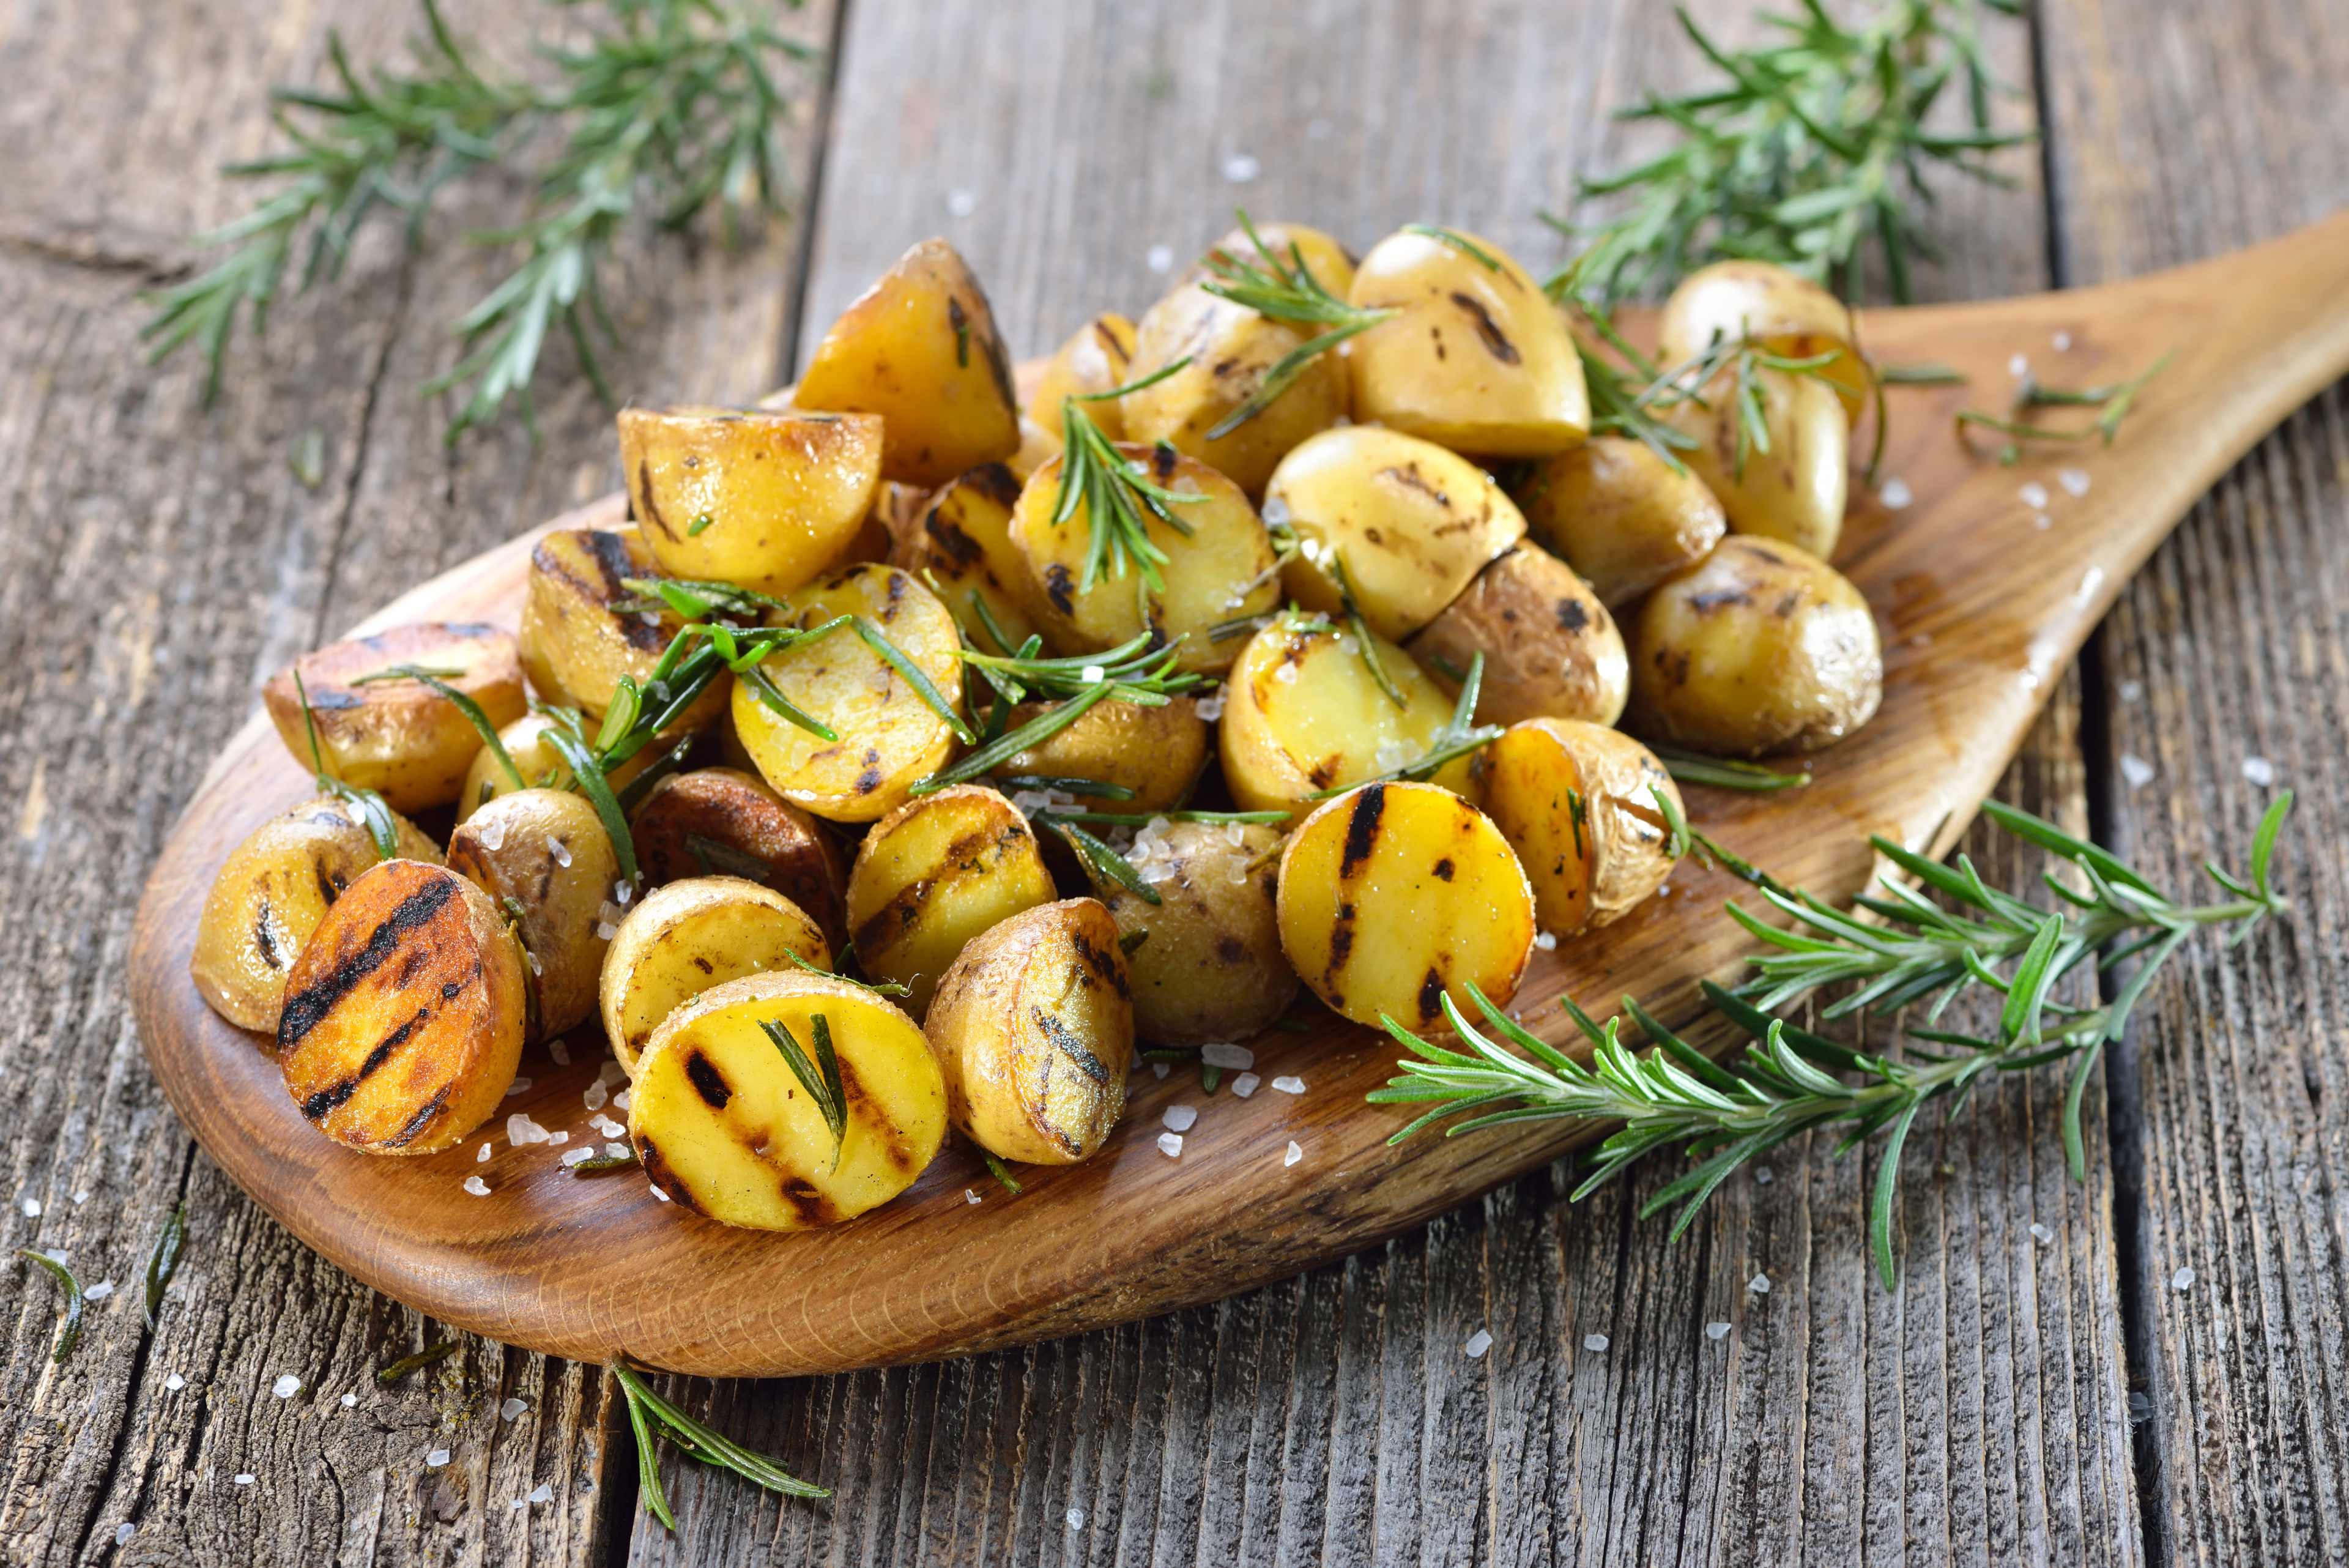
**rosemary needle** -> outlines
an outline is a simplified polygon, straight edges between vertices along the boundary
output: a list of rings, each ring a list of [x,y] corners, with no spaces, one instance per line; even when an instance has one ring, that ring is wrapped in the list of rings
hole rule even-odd
[[[413,1372],[448,1358],[460,1349],[461,1342],[453,1340],[441,1343],[395,1361],[378,1369],[374,1377],[379,1386],[389,1387]]]
[[[41,1267],[59,1281],[67,1292],[64,1319],[52,1353],[53,1363],[61,1365],[69,1357],[78,1345],[84,1314],[85,1294],[77,1278],[62,1262],[31,1248],[18,1249],[18,1256]]]
[[[176,1271],[185,1237],[186,1210],[184,1202],[176,1204],[167,1218],[146,1266],[145,1278],[144,1317],[150,1333],[155,1327],[156,1316],[169,1284]]]

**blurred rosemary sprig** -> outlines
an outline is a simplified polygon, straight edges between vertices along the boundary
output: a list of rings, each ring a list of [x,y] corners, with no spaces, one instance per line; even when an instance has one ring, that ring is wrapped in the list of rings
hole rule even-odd
[[[1245,210],[1237,210],[1238,223],[1257,254],[1257,263],[1218,250],[1211,252],[1203,264],[1216,279],[1200,285],[1206,292],[1257,310],[1262,316],[1294,326],[1327,327],[1282,357],[1268,369],[1257,391],[1206,431],[1206,440],[1217,440],[1259,414],[1292,385],[1312,361],[1329,349],[1397,314],[1395,309],[1356,306],[1333,294],[1310,273],[1299,246],[1292,243],[1285,264],[1257,231]]]
[[[450,31],[436,0],[421,0],[427,31],[409,67],[361,69],[330,34],[326,86],[273,88],[273,117],[290,149],[225,171],[281,183],[258,207],[196,242],[234,248],[208,272],[153,296],[158,312],[143,331],[157,359],[192,341],[207,358],[206,399],[217,393],[226,351],[242,313],[258,331],[293,270],[295,295],[336,277],[364,222],[380,206],[404,215],[408,245],[417,247],[435,198],[455,182],[483,169],[529,169],[532,195],[510,225],[465,236],[519,259],[502,281],[451,326],[462,347],[458,363],[423,388],[428,394],[469,387],[449,429],[451,438],[516,403],[529,419],[542,348],[552,330],[570,337],[583,370],[609,402],[590,329],[617,338],[598,288],[598,268],[616,238],[639,213],[673,231],[715,205],[731,239],[746,218],[781,211],[789,181],[779,134],[790,106],[777,81],[778,68],[812,61],[817,52],[784,36],[755,12],[719,0],[548,0],[570,17],[594,14],[584,45],[542,47],[551,82],[502,78],[484,70]]]

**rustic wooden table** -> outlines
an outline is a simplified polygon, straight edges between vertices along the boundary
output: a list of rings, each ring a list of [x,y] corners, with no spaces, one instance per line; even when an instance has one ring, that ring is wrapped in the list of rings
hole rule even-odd
[[[2009,775],[2003,795],[2097,835],[2171,883],[2240,860],[2269,790],[2244,774],[2252,755],[2302,793],[2283,869],[2298,914],[2239,952],[2190,949],[2095,1085],[2087,1182],[2064,1174],[2052,1078],[2002,1083],[1907,1150],[1904,1286],[1876,1286],[1862,1247],[1866,1161],[1796,1146],[1732,1186],[1680,1245],[1632,1214],[1666,1168],[1571,1207],[1563,1168],[1524,1180],[1379,1251],[1211,1308],[967,1362],[789,1384],[684,1386],[689,1407],[838,1493],[812,1507],[669,1459],[674,1537],[636,1507],[636,1458],[605,1375],[483,1342],[388,1393],[367,1376],[438,1329],[330,1269],[275,1229],[191,1144],[146,1073],[126,1002],[121,955],[148,859],[268,671],[419,579],[617,482],[606,412],[568,377],[543,407],[537,443],[510,427],[444,447],[441,407],[414,390],[451,357],[442,325],[486,286],[481,256],[371,231],[337,288],[281,307],[206,410],[195,364],[141,365],[140,288],[188,272],[188,235],[250,199],[214,167],[269,148],[264,86],[314,77],[332,29],[377,57],[413,26],[407,5],[89,0],[0,14],[0,758],[1,1075],[19,1085],[0,1144],[6,1245],[65,1249],[83,1282],[115,1281],[67,1366],[50,1364],[57,1293],[27,1266],[0,1270],[1,1557],[11,1563],[1472,1563],[1851,1560],[2342,1562],[2349,1547],[2349,1065],[2339,1048],[2349,996],[2349,826],[2335,780],[2349,711],[2349,395],[2332,388],[2230,473],[2129,590]],[[794,136],[808,217],[737,254],[696,241],[632,241],[612,293],[628,337],[616,379],[637,400],[748,397],[782,379],[811,335],[911,240],[943,232],[978,265],[1018,350],[1041,352],[1090,312],[1154,296],[1153,247],[1184,255],[1222,229],[1234,202],[1365,241],[1413,217],[1480,229],[1541,265],[1558,253],[1535,214],[1640,145],[1609,111],[1697,69],[1666,8],[1623,0],[963,5],[812,0],[792,25],[834,53]],[[2119,277],[2260,240],[2349,203],[2349,14],[2337,0],[2044,0],[1994,40],[2016,95],[1999,114],[2044,133],[2007,189],[1945,188],[1933,296],[1977,296]],[[186,1201],[188,1253],[151,1338],[134,1282],[168,1210]],[[460,27],[517,59],[533,7],[451,5]],[[2041,868],[1975,834],[1996,877],[2024,888]],[[316,431],[326,469],[305,485],[287,454]],[[1745,0],[1694,6],[1736,36]],[[447,223],[492,222],[498,202],[477,193]]]

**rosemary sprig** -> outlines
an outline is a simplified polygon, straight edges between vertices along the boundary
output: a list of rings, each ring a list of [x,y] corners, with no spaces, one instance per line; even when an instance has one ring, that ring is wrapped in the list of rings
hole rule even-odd
[[[1751,762],[1702,756],[1651,741],[1648,746],[1676,780],[1752,793],[1768,793],[1806,786],[1812,781],[1809,771],[1785,774]]]
[[[832,1169],[836,1170],[843,1144],[846,1122],[844,1090],[826,1015],[819,1012],[812,1016],[812,1059],[781,1019],[759,1021],[761,1029],[766,1033],[819,1110],[834,1140]]]
[[[1019,1195],[1022,1189],[1003,1161],[990,1150],[982,1146],[975,1145],[994,1179],[1014,1196]]]
[[[620,1155],[597,1155],[572,1165],[568,1168],[573,1177],[582,1179],[604,1176],[616,1172],[638,1168],[641,1163],[632,1147]]]
[[[1155,518],[1186,537],[1195,530],[1171,508],[1204,500],[1204,495],[1180,495],[1152,480],[1147,462],[1129,455],[1108,439],[1082,405],[1115,399],[1164,380],[1188,366],[1191,357],[1185,356],[1148,375],[1102,392],[1067,396],[1062,402],[1062,465],[1051,524],[1064,527],[1081,504],[1086,513],[1090,539],[1078,592],[1090,592],[1103,576],[1123,577],[1132,566],[1152,591],[1164,591],[1164,582],[1157,567],[1169,558],[1148,536],[1148,519]]]
[[[861,980],[838,971],[819,967],[791,950],[785,948],[783,956],[794,966],[806,972],[849,984],[873,994],[889,997],[903,997],[911,995],[911,988],[899,983]]]
[[[350,682],[355,686],[408,680],[428,687],[455,706],[473,728],[517,789],[528,787],[495,727],[474,699],[448,683],[442,677],[465,673],[425,669],[412,664],[400,664],[360,677]]]
[[[527,204],[510,227],[467,235],[471,243],[521,253],[515,267],[452,327],[467,351],[427,392],[472,386],[451,422],[451,437],[519,400],[527,418],[542,348],[551,329],[568,335],[585,372],[609,401],[591,341],[591,327],[616,337],[599,295],[599,265],[639,211],[671,231],[715,207],[730,238],[742,220],[779,212],[790,181],[780,134],[791,106],[778,87],[777,69],[817,57],[754,12],[714,0],[605,0],[593,36],[580,47],[543,49],[554,80],[546,85],[485,73],[451,33],[435,0],[422,0],[428,36],[411,67],[361,71],[336,34],[328,38],[329,86],[274,88],[273,115],[289,150],[225,171],[282,183],[259,207],[197,242],[235,247],[209,272],[153,296],[158,312],[143,331],[158,359],[192,340],[207,358],[206,398],[216,394],[227,346],[242,312],[258,331],[295,266],[294,293],[335,279],[366,219],[380,206],[403,214],[409,248],[419,246],[435,198],[449,185],[480,171],[518,171],[538,149]]]
[[[1340,549],[1333,547],[1328,551],[1328,565],[1340,600],[1342,618],[1357,644],[1361,659],[1381,692],[1397,710],[1407,710],[1410,704],[1390,676],[1353,591]]]
[[[1064,731],[1102,701],[1112,700],[1155,707],[1206,686],[1206,677],[1176,670],[1177,651],[1153,649],[1151,633],[1143,633],[1116,648],[1098,653],[1051,659],[1036,656],[1040,640],[1032,637],[1018,655],[1005,658],[963,649],[957,656],[996,691],[988,728],[992,737],[962,758],[913,785],[913,794],[925,794],[982,776]],[[1033,699],[1051,699],[1053,704],[1016,728],[1006,728],[1012,707]]]
[[[417,1370],[446,1359],[461,1348],[461,1342],[450,1339],[395,1361],[378,1369],[374,1376],[378,1386],[389,1387]]]
[[[156,1316],[178,1264],[186,1231],[186,1210],[184,1202],[176,1204],[167,1218],[147,1263],[145,1272],[144,1317],[150,1333],[156,1327]]]
[[[69,1357],[78,1345],[85,1310],[85,1294],[77,1278],[65,1264],[45,1253],[30,1248],[19,1248],[16,1255],[39,1266],[57,1278],[67,1292],[64,1319],[52,1353],[52,1363],[62,1365]]]
[[[381,860],[398,858],[398,842],[397,822],[388,805],[377,792],[346,783],[326,770],[313,710],[306,694],[306,688],[297,662],[293,671],[313,763],[315,786],[323,794],[341,801],[359,813]]]
[[[1398,768],[1350,784],[1306,795],[1308,801],[1326,800],[1372,785],[1407,781],[1424,782],[1458,759],[1482,749],[1505,732],[1502,725],[1474,726],[1473,717],[1480,691],[1485,658],[1481,649],[1475,653],[1452,713],[1419,758]]]
[[[1396,315],[1396,309],[1356,306],[1330,292],[1311,273],[1299,246],[1292,243],[1286,265],[1257,232],[1245,211],[1239,210],[1237,217],[1262,265],[1218,251],[1211,252],[1204,264],[1218,281],[1201,284],[1206,292],[1254,309],[1267,317],[1292,325],[1328,327],[1285,355],[1268,370],[1256,391],[1206,431],[1206,440],[1217,440],[1256,417],[1290,388],[1311,362],[1339,344]]]
[[[1163,898],[1123,855],[1080,825],[1074,814],[1038,812],[1032,820],[1036,825],[1053,833],[1067,846],[1095,884],[1113,883],[1152,906],[1162,905]]]
[[[2099,413],[2092,424],[2075,428],[2051,427],[2031,421],[2004,418],[1971,409],[1960,409],[1955,417],[1961,437],[1971,426],[1989,429],[2019,439],[2069,443],[2100,437],[2103,446],[2111,447],[2139,391],[2170,364],[2175,352],[2165,352],[2144,371],[2125,382],[2079,389],[2048,389],[2028,375],[2019,386],[2014,405],[2017,411],[2040,407],[2075,406],[2098,408]]]
[[[677,1524],[660,1483],[657,1436],[663,1436],[688,1456],[742,1476],[765,1489],[786,1495],[814,1499],[832,1496],[831,1490],[794,1479],[764,1457],[742,1448],[694,1419],[655,1392],[634,1367],[616,1358],[609,1366],[626,1399],[631,1427],[637,1444],[640,1484],[647,1510],[673,1532]]]

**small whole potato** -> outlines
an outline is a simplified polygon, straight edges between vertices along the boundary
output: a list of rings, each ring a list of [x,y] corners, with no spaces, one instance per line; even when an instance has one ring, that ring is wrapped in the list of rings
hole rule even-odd
[[[580,794],[535,788],[499,797],[483,806],[451,836],[448,865],[486,890],[512,919],[527,958],[536,1001],[534,1038],[558,1036],[592,1015],[596,1008],[598,981],[609,940],[603,909],[610,902],[620,874],[616,852],[594,807]]]
[[[1002,1158],[1037,1164],[1075,1164],[1099,1150],[1123,1112],[1134,1033],[1130,982],[1118,945],[1119,926],[1100,901],[1080,898],[1041,905],[1001,922],[968,943],[940,982],[924,1027],[941,1060],[953,1123],[983,1147]]]
[[[426,622],[340,642],[301,656],[264,684],[264,703],[285,744],[305,770],[320,765],[330,777],[378,793],[395,812],[412,814],[455,802],[481,737],[458,706],[429,687],[412,680],[367,680],[402,664],[429,670],[476,703],[493,726],[510,724],[526,711],[522,672],[514,636],[494,626]],[[309,732],[314,724],[319,753],[315,763]]]
[[[1282,836],[1270,826],[1178,822],[1144,828],[1136,844],[1139,870],[1162,901],[1155,906],[1112,882],[1100,895],[1129,942],[1140,934],[1139,944],[1125,950],[1137,1033],[1143,1040],[1174,1048],[1246,1040],[1269,1027],[1292,1002],[1299,981],[1281,949],[1277,912],[1278,873],[1268,857]]]
[[[1535,464],[1514,493],[1534,540],[1573,567],[1610,611],[1620,612],[1672,574],[1704,558],[1728,530],[1720,501],[1695,473],[1673,467],[1643,442],[1621,436],[1596,435],[1582,446]]]
[[[378,862],[378,849],[369,831],[337,800],[321,795],[264,823],[233,851],[216,877],[198,920],[190,971],[201,995],[222,1018],[242,1028],[273,1034],[276,1029],[288,976],[328,909],[351,884]],[[440,849],[406,819],[395,816],[398,858],[440,866]]]
[[[1477,754],[1473,772],[1478,802],[1517,854],[1532,888],[1541,926],[1555,936],[1567,936],[1611,923],[1661,886],[1672,870],[1668,819],[1655,791],[1682,809],[1678,786],[1661,763],[1640,743],[1609,728],[1567,719],[1533,719],[1517,723]]]
[[[815,921],[833,948],[847,942],[844,892],[846,865],[830,832],[814,816],[781,797],[761,779],[739,768],[702,768],[676,774],[655,784],[633,815],[631,832],[641,873],[650,886],[720,874],[760,883],[784,897]]]
[[[652,890],[624,919],[602,964],[598,999],[602,1021],[616,1057],[633,1077],[655,1032],[676,1008],[716,986],[750,974],[795,971],[794,956],[822,971],[832,968],[831,949],[813,921],[792,902],[767,887],[731,877],[705,877],[673,882]]]
[[[1659,327],[1658,363],[1670,367],[1702,354],[1715,342],[1748,337],[1774,353],[1794,359],[1840,350],[1840,357],[1819,369],[1837,386],[1848,419],[1855,421],[1872,391],[1869,369],[1858,351],[1856,325],[1847,306],[1817,283],[1767,262],[1732,260],[1700,268],[1677,286],[1668,300]]]
[[[1161,707],[1103,700],[1041,744],[1015,754],[996,771],[1003,775],[1085,780],[1123,787],[1133,793],[1123,796],[1074,794],[1079,808],[1125,814],[1170,809],[1187,797],[1210,755],[1211,732],[1194,699],[1176,696]],[[1043,714],[1045,704],[1029,703],[1014,707],[1008,722],[1014,728]]]
[[[925,1014],[947,969],[971,940],[1006,919],[1054,899],[1054,887],[1026,817],[1002,795],[980,785],[959,785],[909,801],[874,825],[863,842],[850,874],[847,891],[848,917],[857,960],[872,977],[908,987],[905,1010],[918,1019]]]
[[[1013,655],[1034,629],[1025,592],[1025,566],[1010,535],[1013,511],[1021,495],[1021,483],[1004,464],[991,463],[967,472],[931,497],[892,554],[893,563],[931,586],[977,649]],[[999,649],[987,623],[989,617],[1011,646]],[[972,605],[974,596],[985,605],[985,615]]]
[[[617,416],[621,454],[634,517],[660,571],[685,579],[726,582],[772,595],[788,594],[828,569],[856,537],[871,512],[883,459],[883,421],[874,414],[688,407],[667,410],[625,409]]]
[[[1699,442],[1683,455],[1684,462],[1718,497],[1732,532],[1786,541],[1825,560],[1832,555],[1843,524],[1848,489],[1849,424],[1834,385],[1817,377],[1764,369],[1757,371],[1769,449],[1750,448],[1739,466],[1733,375],[1725,371],[1706,388],[1706,405],[1686,400],[1668,411],[1669,421]]]
[[[1721,756],[1754,757],[1780,750],[1819,750],[1853,732],[1874,715],[1881,697],[1882,662],[1878,636],[1869,607],[1852,584],[1815,556],[1781,542],[1732,535],[1703,562],[1662,584],[1641,607],[1633,639],[1631,716],[1637,732],[1692,751]]]
[[[1448,607],[1406,645],[1406,650],[1426,666],[1456,695],[1461,683],[1445,673],[1446,665],[1465,674],[1479,650],[1486,657],[1475,716],[1475,722],[1508,724],[1538,715],[1577,719],[1610,726],[1620,715],[1629,692],[1628,653],[1621,635],[1605,606],[1566,564],[1533,545],[1521,544],[1491,563]]]
[[[1061,428],[1064,398],[1107,392],[1131,379],[1136,337],[1135,323],[1122,315],[1108,312],[1088,322],[1064,341],[1045,367],[1026,410],[1026,418],[1045,431],[1056,431]],[[1103,432],[1112,441],[1126,439],[1117,399],[1086,403],[1086,410]]]
[[[1124,440],[1140,444],[1164,441],[1227,476],[1250,496],[1260,494],[1281,459],[1302,441],[1339,421],[1348,411],[1348,385],[1343,359],[1331,352],[1316,356],[1278,396],[1250,418],[1221,434],[1210,434],[1261,390],[1271,370],[1321,329],[1278,321],[1193,284],[1176,288],[1147,310],[1138,327],[1133,378],[1138,381],[1180,361],[1188,361],[1164,379],[1129,392],[1119,400]]]
[[[462,824],[489,801],[523,788],[543,787],[569,790],[574,782],[568,765],[544,737],[563,722],[540,712],[531,712],[500,730],[500,739],[523,782],[518,785],[486,744],[480,748],[469,768],[458,803],[457,823]],[[606,783],[615,792],[621,791],[660,759],[664,753],[658,746],[647,746],[605,774]]]

